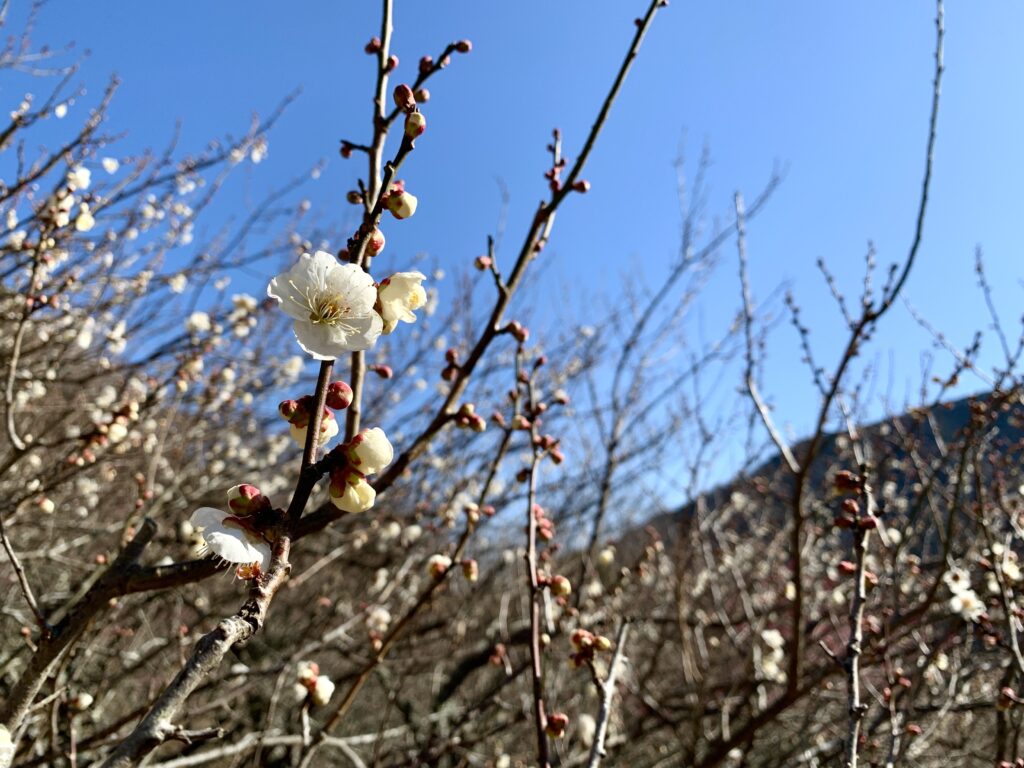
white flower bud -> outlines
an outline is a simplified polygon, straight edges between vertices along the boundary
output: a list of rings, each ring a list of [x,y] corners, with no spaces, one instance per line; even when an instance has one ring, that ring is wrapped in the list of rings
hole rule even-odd
[[[335,684],[327,677],[323,675],[319,675],[316,679],[312,692],[312,698],[315,705],[320,706],[324,706],[330,701],[335,689]]]
[[[383,430],[377,427],[370,429],[364,430],[349,443],[346,452],[349,464],[360,473],[364,475],[376,474],[388,466],[394,458],[394,449]]]

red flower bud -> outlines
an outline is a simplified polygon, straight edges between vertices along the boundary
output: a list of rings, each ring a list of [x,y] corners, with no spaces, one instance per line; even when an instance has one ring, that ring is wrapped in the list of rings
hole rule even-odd
[[[465,54],[471,52],[472,48],[472,44],[470,40],[461,40],[455,44],[455,50],[461,53]]]
[[[415,109],[416,103],[414,94],[412,89],[408,84],[402,83],[395,87],[393,91],[393,98],[395,103],[398,108],[405,112],[410,112]]]
[[[380,51],[382,47],[382,41],[377,37],[373,37],[367,44],[364,49],[367,54],[374,54]]]
[[[343,410],[351,404],[353,397],[353,393],[349,385],[343,381],[334,381],[328,387],[326,397],[326,405],[335,410]]]
[[[371,233],[367,240],[366,251],[370,256],[376,256],[385,248],[385,239],[383,234],[379,228],[375,228]]]
[[[555,738],[559,738],[564,736],[569,722],[569,718],[565,713],[558,712],[548,715],[545,727],[545,731],[551,736]]]
[[[433,67],[433,60],[431,56],[427,55],[421,58],[419,62],[419,72],[424,75],[429,73]]]
[[[573,190],[580,193],[585,193],[589,191],[591,186],[588,180],[580,180],[573,183]]]

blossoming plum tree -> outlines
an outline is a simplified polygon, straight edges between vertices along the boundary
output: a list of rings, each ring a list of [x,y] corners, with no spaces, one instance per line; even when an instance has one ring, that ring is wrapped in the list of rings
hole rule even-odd
[[[544,194],[511,256],[494,232],[467,260],[464,281],[442,294],[443,275],[425,260],[391,253],[385,237],[418,211],[414,152],[442,150],[425,117],[435,76],[474,47],[459,39],[405,73],[394,51],[392,2],[383,0],[381,32],[364,46],[372,66],[373,112],[366,140],[343,139],[341,157],[365,162],[347,199],[359,216],[347,232],[315,226],[301,192],[318,168],[273,192],[234,227],[200,226],[237,167],[256,168],[266,157],[277,113],[203,152],[126,157],[104,127],[113,85],[56,150],[34,150],[36,125],[70,126],[86,99],[62,80],[48,97],[23,99],[0,134],[0,366],[5,382],[0,467],[0,577],[9,588],[0,595],[0,765],[431,765],[629,765],[746,766],[1020,764],[1023,686],[1020,351],[993,315],[1006,359],[997,371],[981,372],[976,346],[952,350],[950,370],[922,385],[921,408],[871,426],[856,367],[916,262],[927,196],[923,194],[912,250],[876,292],[872,253],[862,295],[850,305],[823,263],[823,273],[850,335],[831,373],[818,364],[795,298],[785,301],[817,397],[811,438],[791,446],[759,387],[772,309],[757,305],[747,272],[748,230],[780,181],[775,174],[748,207],[737,194],[724,227],[706,227],[706,156],[682,178],[680,254],[653,288],[613,297],[595,324],[548,324],[531,311],[528,275],[554,234],[557,211],[591,187],[583,171],[662,1],[648,3],[590,132],[573,159],[553,131]],[[711,341],[687,333],[686,314],[732,243],[739,255],[739,318]],[[32,47],[26,36],[0,53],[0,71],[31,69],[60,55]],[[984,375],[988,394],[952,406],[937,405],[959,376]],[[736,434],[745,437],[743,473],[724,487],[711,484],[717,460],[736,450]],[[925,190],[930,180],[941,67],[941,7]],[[241,274],[259,275],[259,287],[236,286]],[[979,287],[991,297],[979,255]]]

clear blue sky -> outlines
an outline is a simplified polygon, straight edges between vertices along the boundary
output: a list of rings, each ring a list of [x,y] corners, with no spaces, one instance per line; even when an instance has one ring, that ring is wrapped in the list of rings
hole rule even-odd
[[[822,364],[833,365],[841,327],[813,262],[824,255],[849,291],[856,292],[868,239],[875,241],[881,264],[903,258],[910,243],[923,166],[934,38],[932,2],[739,2],[674,0],[660,15],[588,168],[592,193],[569,201],[546,257],[555,259],[546,298],[557,300],[566,283],[613,296],[625,271],[638,263],[653,283],[677,254],[678,220],[673,163],[682,139],[694,160],[706,141],[713,152],[710,209],[726,213],[737,188],[751,199],[777,162],[789,170],[784,184],[765,213],[751,227],[748,242],[755,293],[764,298],[780,283],[790,283],[805,311]],[[244,130],[252,110],[266,113],[297,85],[304,93],[271,136],[269,158],[251,175],[251,192],[268,189],[323,157],[329,162],[324,175],[305,192],[324,215],[349,216],[343,197],[362,165],[349,165],[335,154],[339,138],[366,138],[372,64],[361,48],[378,29],[377,2],[79,2],[52,0],[43,10],[36,39],[57,45],[70,39],[91,52],[80,78],[96,97],[106,75],[117,72],[124,81],[112,109],[111,127],[129,131],[126,148],[163,144],[176,118],[184,120],[183,146],[197,150],[211,137]],[[638,0],[521,0],[513,3],[396,1],[395,50],[401,58],[398,78],[412,80],[419,55],[436,55],[447,41],[467,37],[475,47],[432,83],[428,131],[403,176],[421,199],[417,217],[389,231],[389,246],[399,254],[426,251],[452,269],[477,255],[498,214],[500,176],[512,196],[508,236],[516,239],[543,190],[544,148],[552,126],[562,127],[569,154],[579,147],[645,3]],[[1024,168],[1024,65],[1019,54],[1024,5],[1008,0],[952,4],[947,10],[946,67],[932,201],[919,262],[905,295],[960,344],[987,322],[980,293],[974,289],[973,250],[983,245],[1001,309],[1010,325],[1021,314],[1020,191]],[[771,338],[767,391],[780,407],[780,419],[802,434],[810,425],[807,378],[791,328],[782,324]],[[926,337],[901,305],[887,318],[877,346],[887,367],[891,351],[897,398],[916,389]],[[700,306],[705,328],[719,327],[736,310],[738,293],[731,252]],[[591,309],[579,302],[581,323]]]

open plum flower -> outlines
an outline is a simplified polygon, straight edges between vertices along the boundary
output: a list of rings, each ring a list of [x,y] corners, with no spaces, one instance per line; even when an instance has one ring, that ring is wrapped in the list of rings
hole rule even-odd
[[[230,511],[226,512],[212,507],[203,507],[196,509],[189,520],[199,532],[206,550],[226,562],[242,565],[257,564],[264,569],[271,559],[271,548],[269,543],[254,525],[253,516],[271,508],[269,499],[252,485],[245,484],[234,487],[228,491],[228,506]]]
[[[347,352],[366,350],[374,345],[383,328],[383,321],[374,308],[377,298],[377,291],[372,277],[356,264],[342,264],[330,253],[318,250],[314,255],[304,254],[290,270],[272,279],[266,291],[294,321],[294,333],[300,346],[317,360],[332,360]]]
[[[426,277],[418,271],[408,271],[395,274],[381,282],[378,288],[379,300],[379,309],[383,322],[383,333],[388,334],[394,331],[399,322],[413,323],[417,320],[414,311],[424,306],[427,300],[426,292],[422,285]]]

